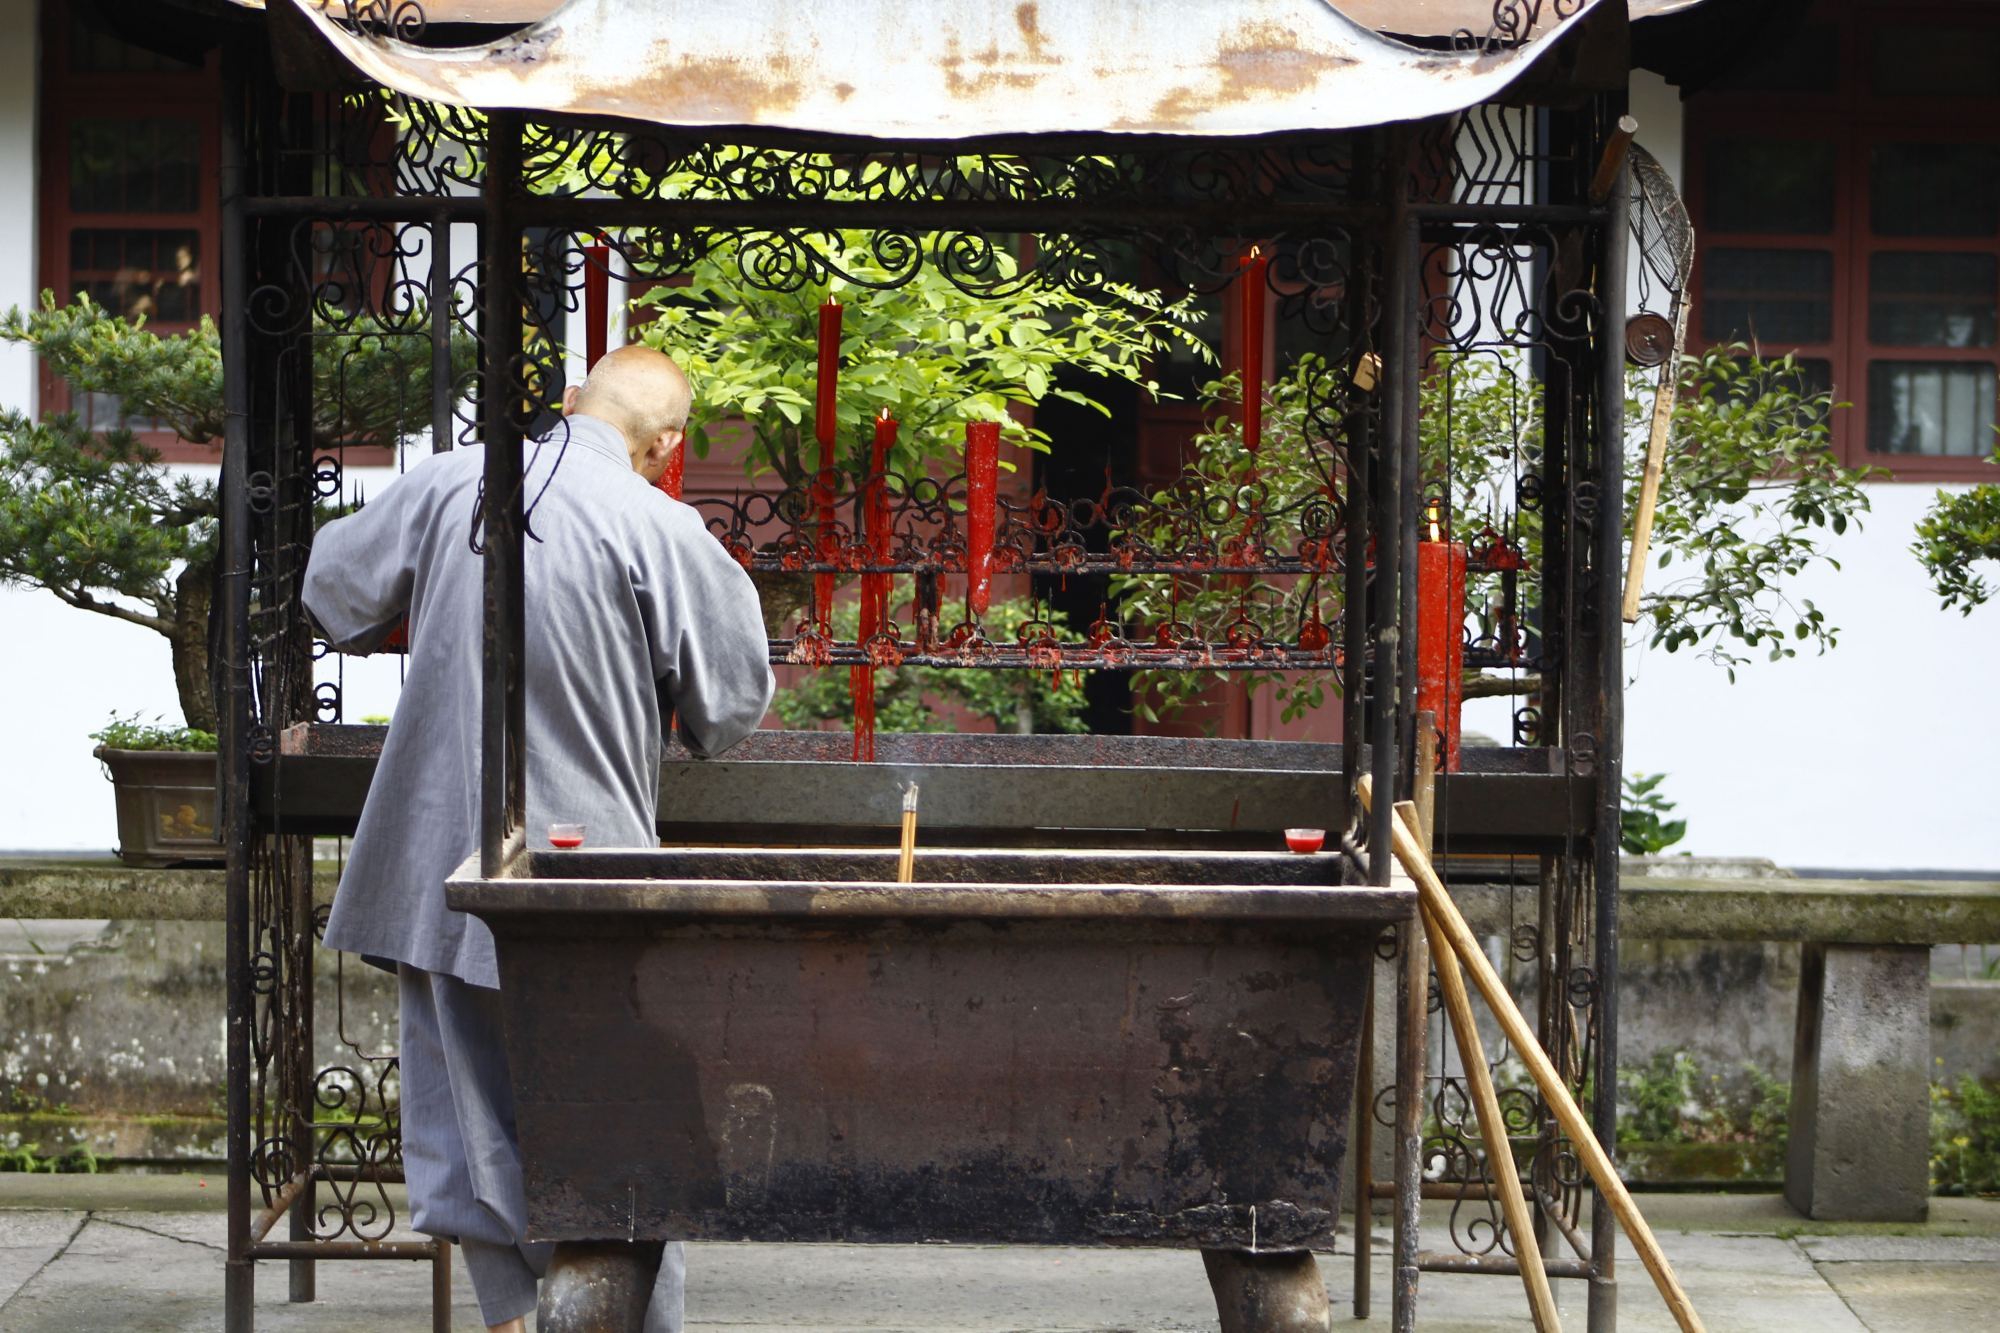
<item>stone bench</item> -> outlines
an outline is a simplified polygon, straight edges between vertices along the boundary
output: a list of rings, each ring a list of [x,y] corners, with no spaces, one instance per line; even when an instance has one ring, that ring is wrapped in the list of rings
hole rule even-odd
[[[1919,1221],[1928,1207],[1931,946],[2000,942],[2000,882],[1796,878],[1773,867],[1735,863],[1735,875],[1682,875],[1672,859],[1627,865],[1619,894],[1621,938],[1751,943],[1798,942],[1803,950],[1795,1031],[1785,1195],[1798,1212],[1818,1220]],[[1504,891],[1473,888],[1462,895],[1474,929],[1504,928]]]

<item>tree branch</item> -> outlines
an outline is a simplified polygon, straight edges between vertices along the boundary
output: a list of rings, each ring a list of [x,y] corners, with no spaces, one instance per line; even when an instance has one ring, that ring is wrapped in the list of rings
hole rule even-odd
[[[170,620],[134,611],[114,603],[98,600],[86,591],[50,587],[49,590],[66,604],[141,626],[170,638],[174,635],[176,626]]]

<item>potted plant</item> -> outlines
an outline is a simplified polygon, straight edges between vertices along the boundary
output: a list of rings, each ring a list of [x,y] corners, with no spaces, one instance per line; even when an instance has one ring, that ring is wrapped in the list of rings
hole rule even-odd
[[[0,409],[0,583],[43,589],[71,606],[149,629],[167,639],[183,726],[150,726],[119,718],[94,736],[118,794],[121,855],[138,865],[219,860],[222,848],[214,839],[215,702],[209,657],[218,501],[213,479],[168,473],[155,450],[125,427],[94,432],[69,412],[34,419],[18,410]],[[0,317],[0,341],[25,344],[76,394],[114,395],[124,420],[149,418],[184,441],[203,444],[220,438],[224,417],[219,336],[209,320],[180,335],[156,335],[83,297],[64,307],[45,292],[39,308]],[[408,423],[429,421],[430,345],[365,314],[313,338],[317,446],[398,445]],[[373,386],[367,394],[344,396],[331,386],[350,379]],[[453,346],[454,366],[470,364],[471,344]],[[399,327],[424,327],[405,315]]]
[[[146,866],[179,866],[214,863],[222,858],[217,807],[216,737],[208,730],[142,722],[135,716],[113,719],[91,737],[99,743],[93,754],[102,762],[114,785],[120,855],[127,864]]]

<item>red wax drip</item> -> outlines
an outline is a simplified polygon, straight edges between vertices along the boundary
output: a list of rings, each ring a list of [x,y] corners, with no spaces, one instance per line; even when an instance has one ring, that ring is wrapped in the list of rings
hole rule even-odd
[[[656,488],[673,499],[681,499],[683,495],[686,449],[685,440],[669,456],[665,469],[655,484]]]
[[[990,606],[994,542],[997,523],[997,469],[1000,428],[999,422],[971,422],[966,425],[965,451],[967,512],[966,517],[968,586],[969,607],[975,616],[983,615]]]
[[[886,479],[889,456],[897,437],[898,424],[885,410],[876,420],[863,508],[864,533],[868,562],[875,565],[888,564],[891,550],[890,516]],[[855,708],[854,759],[872,763],[874,756],[875,711],[874,666],[870,662],[850,668],[850,686]],[[893,576],[884,572],[864,572],[861,578],[859,639],[865,652],[870,640],[886,625]]]
[[[1463,701],[1463,637],[1466,603],[1467,551],[1463,542],[1427,540],[1418,543],[1417,632],[1417,710],[1433,712],[1444,739],[1444,766],[1448,773],[1460,770],[1460,712]]]
[[[1242,426],[1245,449],[1254,454],[1260,449],[1264,382],[1264,368],[1266,273],[1269,261],[1255,245],[1246,254],[1239,280],[1239,302],[1242,373]]]
[[[594,368],[607,351],[609,331],[609,246],[601,244],[584,247],[584,282],[586,361],[587,370]]]
[[[820,448],[818,470],[814,485],[818,515],[818,559],[830,562],[834,557],[834,452],[837,435],[838,375],[843,307],[831,299],[819,307],[815,431]],[[834,579],[830,572],[815,577],[815,617],[823,621],[831,619]]]

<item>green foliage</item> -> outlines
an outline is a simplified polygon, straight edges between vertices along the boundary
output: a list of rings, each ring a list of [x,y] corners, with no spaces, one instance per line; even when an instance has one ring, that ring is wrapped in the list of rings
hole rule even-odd
[[[2000,1083],[1965,1075],[1954,1085],[1934,1083],[1931,1088],[1931,1180],[1934,1193],[1944,1195],[1989,1195],[2000,1193]]]
[[[0,1173],[61,1173],[94,1174],[100,1170],[99,1160],[86,1144],[77,1144],[53,1156],[43,1157],[40,1143],[22,1143],[17,1133],[6,1136],[11,1142],[0,1143]]]
[[[1739,1077],[1733,1085],[1717,1074],[1704,1075],[1696,1061],[1688,1053],[1661,1051],[1644,1065],[1619,1071],[1619,1115],[1617,1139],[1620,1146],[1644,1144],[1757,1142],[1782,1145],[1788,1137],[1790,1085],[1747,1062],[1740,1066]]]
[[[1939,489],[1933,504],[1916,526],[1916,541],[1911,545],[1945,608],[1956,606],[1963,615],[1989,600],[1996,591],[1986,575],[1973,567],[1976,561],[2000,563],[2000,483],[1984,483],[1956,495]],[[1998,454],[1987,462],[2000,463]]]
[[[1823,652],[1837,645],[1837,630],[1809,600],[1791,601],[1785,585],[1817,564],[1840,568],[1825,542],[1845,532],[1870,506],[1861,485],[1874,471],[1842,467],[1832,451],[1829,421],[1837,405],[1827,393],[1812,391],[1793,355],[1763,360],[1742,345],[1726,345],[1684,359],[1679,395],[1652,534],[1658,568],[1675,576],[1651,576],[1640,612],[1652,644],[1671,652],[1692,646],[1728,670],[1731,680],[1752,648],[1774,661],[1796,656],[1802,644]],[[1641,384],[1627,405],[1635,453],[1643,450],[1652,405]],[[1628,466],[1628,511],[1635,502],[1642,466]]]
[[[1297,550],[1303,540],[1329,530],[1331,515],[1321,501],[1333,488],[1331,445],[1314,431],[1309,409],[1315,393],[1324,393],[1325,362],[1318,355],[1302,356],[1289,374],[1267,387],[1258,454],[1244,449],[1240,413],[1242,382],[1236,373],[1206,384],[1200,392],[1207,413],[1180,480],[1152,498],[1173,516],[1134,534],[1157,548],[1226,550],[1247,525],[1243,513],[1196,503],[1201,496],[1235,496],[1240,511],[1255,503],[1264,518],[1264,537],[1280,551]],[[1339,614],[1342,591],[1337,574],[1324,577],[1268,577],[1256,575],[1183,581],[1160,575],[1117,576],[1110,589],[1126,625],[1147,629],[1178,620],[1206,639],[1222,639],[1231,623],[1246,613],[1267,627],[1292,633],[1317,610],[1322,623],[1331,624]],[[1216,683],[1211,673],[1154,671],[1133,673],[1134,709],[1151,722],[1186,708]],[[1271,688],[1287,722],[1317,708],[1339,691],[1336,672],[1252,672],[1229,675],[1250,690]]]
[[[1676,806],[1657,790],[1666,775],[1644,775],[1629,773],[1623,777],[1623,807],[1621,813],[1621,850],[1629,856],[1655,855],[1684,838],[1687,821],[1664,819]]]
[[[167,726],[156,719],[150,723],[142,722],[136,714],[121,718],[114,715],[103,728],[91,734],[91,738],[109,749],[151,751],[196,751],[211,752],[217,749],[217,737],[211,732],[195,728]]]
[[[875,676],[876,727],[879,732],[939,732],[956,730],[954,720],[940,714],[940,707],[954,705],[991,722],[1002,732],[1018,730],[1024,713],[1036,732],[1079,732],[1084,730],[1082,715],[1085,704],[1080,673],[1064,672],[1059,683],[1050,672],[913,667],[878,669]],[[847,668],[820,669],[778,692],[773,706],[788,727],[808,728],[827,721],[850,723],[855,715]],[[1060,616],[1020,598],[993,602],[983,621],[988,633],[996,638],[1015,636],[1025,624],[1046,624],[1061,636],[1067,629]],[[853,639],[858,630],[859,606],[851,601],[835,605],[832,620],[836,636]],[[892,606],[908,600],[907,584],[900,584],[892,598]]]
[[[1007,410],[1055,397],[1107,411],[1085,393],[1055,384],[1057,370],[1072,368],[1159,389],[1147,375],[1150,360],[1176,344],[1209,354],[1188,327],[1194,318],[1191,298],[1170,302],[1153,292],[1106,280],[1086,294],[1014,281],[1020,270],[1012,256],[996,250],[991,263],[1005,280],[993,294],[974,299],[959,290],[928,259],[908,282],[888,287],[810,284],[792,292],[760,287],[754,236],[743,251],[711,253],[692,264],[686,286],[655,288],[642,299],[660,310],[641,336],[675,358],[690,375],[695,395],[688,437],[697,456],[706,457],[719,424],[740,418],[750,428],[749,470],[775,472],[787,485],[797,485],[819,467],[814,420],[819,305],[831,295],[844,306],[837,411],[840,467],[864,469],[873,421],[884,409],[902,424],[890,470],[919,475],[928,459],[958,459],[966,421],[998,421],[1015,444],[1046,450],[1046,433],[1014,421]],[[833,264],[865,283],[889,282],[893,273],[872,233],[846,230],[821,237]],[[932,250],[935,238],[917,237],[915,243]]]
[[[1826,541],[1845,532],[1869,507],[1862,485],[1871,472],[1842,467],[1832,451],[1829,421],[1838,404],[1809,388],[1794,357],[1759,359],[1743,346],[1724,346],[1685,360],[1664,475],[1656,506],[1651,546],[1658,565],[1640,606],[1646,641],[1669,652],[1693,647],[1733,674],[1755,649],[1774,661],[1836,646],[1838,629],[1808,599],[1794,603],[1786,587],[1815,565],[1839,568]],[[1419,387],[1419,452],[1425,494],[1446,498],[1453,538],[1475,544],[1488,529],[1520,546],[1531,572],[1543,568],[1540,508],[1517,503],[1516,482],[1539,466],[1544,437],[1540,389],[1516,359],[1487,354],[1437,356]],[[1315,598],[1325,620],[1337,613],[1339,587],[1209,579],[1200,588],[1161,578],[1117,580],[1127,623],[1148,626],[1176,617],[1213,636],[1246,610],[1267,625],[1295,626]],[[1323,365],[1308,356],[1269,389],[1264,444],[1254,470],[1272,508],[1324,489],[1328,445],[1311,443],[1304,408]],[[1241,400],[1237,382],[1224,378],[1202,390],[1210,420],[1193,443],[1191,468],[1210,485],[1240,486],[1251,473],[1232,406]],[[1627,514],[1636,506],[1656,382],[1648,372],[1628,376]],[[1339,689],[1334,672],[1240,676],[1249,688],[1273,688],[1291,719]],[[1214,684],[1213,676],[1153,674],[1136,679],[1149,715],[1182,709]],[[1473,576],[1466,598],[1475,635],[1494,634],[1499,576]],[[1535,680],[1489,681],[1488,693],[1529,691]]]
[[[43,291],[40,306],[28,312],[12,307],[0,321],[0,341],[30,345],[53,373],[78,392],[117,394],[127,415],[155,419],[181,438],[199,444],[219,437],[223,428],[222,366],[219,337],[213,323],[205,317],[189,332],[165,336],[146,331],[141,322],[114,316],[82,294],[70,305],[58,306],[52,292]]]
[[[70,605],[146,627],[170,639],[182,712],[194,727],[213,722],[205,648],[218,502],[214,483],[167,474],[154,451],[124,427],[93,433],[68,413],[36,421],[15,410],[0,411],[0,583],[45,589]],[[63,307],[44,291],[39,307],[0,316],[0,342],[25,344],[76,391],[115,395],[126,418],[151,418],[184,440],[201,444],[220,437],[224,418],[219,337],[211,321],[180,334],[158,335],[83,298]],[[426,329],[421,309],[388,316],[361,314],[338,328],[321,327],[308,339],[312,355],[315,447],[395,444],[429,426],[431,376],[429,341],[403,329]],[[470,369],[477,353],[471,340],[459,337],[451,350],[455,367]]]
[[[127,417],[152,419],[183,440],[198,444],[219,440],[224,428],[221,343],[213,322],[205,317],[187,332],[163,335],[146,330],[143,321],[114,316],[82,294],[71,305],[58,305],[52,292],[43,291],[39,307],[27,312],[12,307],[0,321],[0,341],[30,345],[52,373],[77,391],[116,395]],[[388,315],[362,312],[343,322],[318,324],[308,341],[313,363],[314,447],[394,445],[427,429],[430,419],[432,368],[427,316],[421,305]],[[461,333],[453,335],[453,377],[465,374],[477,363],[476,342]]]
[[[172,573],[181,564],[209,559],[215,534],[216,501],[214,484],[170,476],[157,465],[158,454],[123,428],[94,435],[67,413],[36,422],[14,410],[0,411],[0,582],[45,588],[72,606],[115,614],[169,634],[176,609]],[[104,600],[108,594],[134,599],[148,608],[143,614]]]

